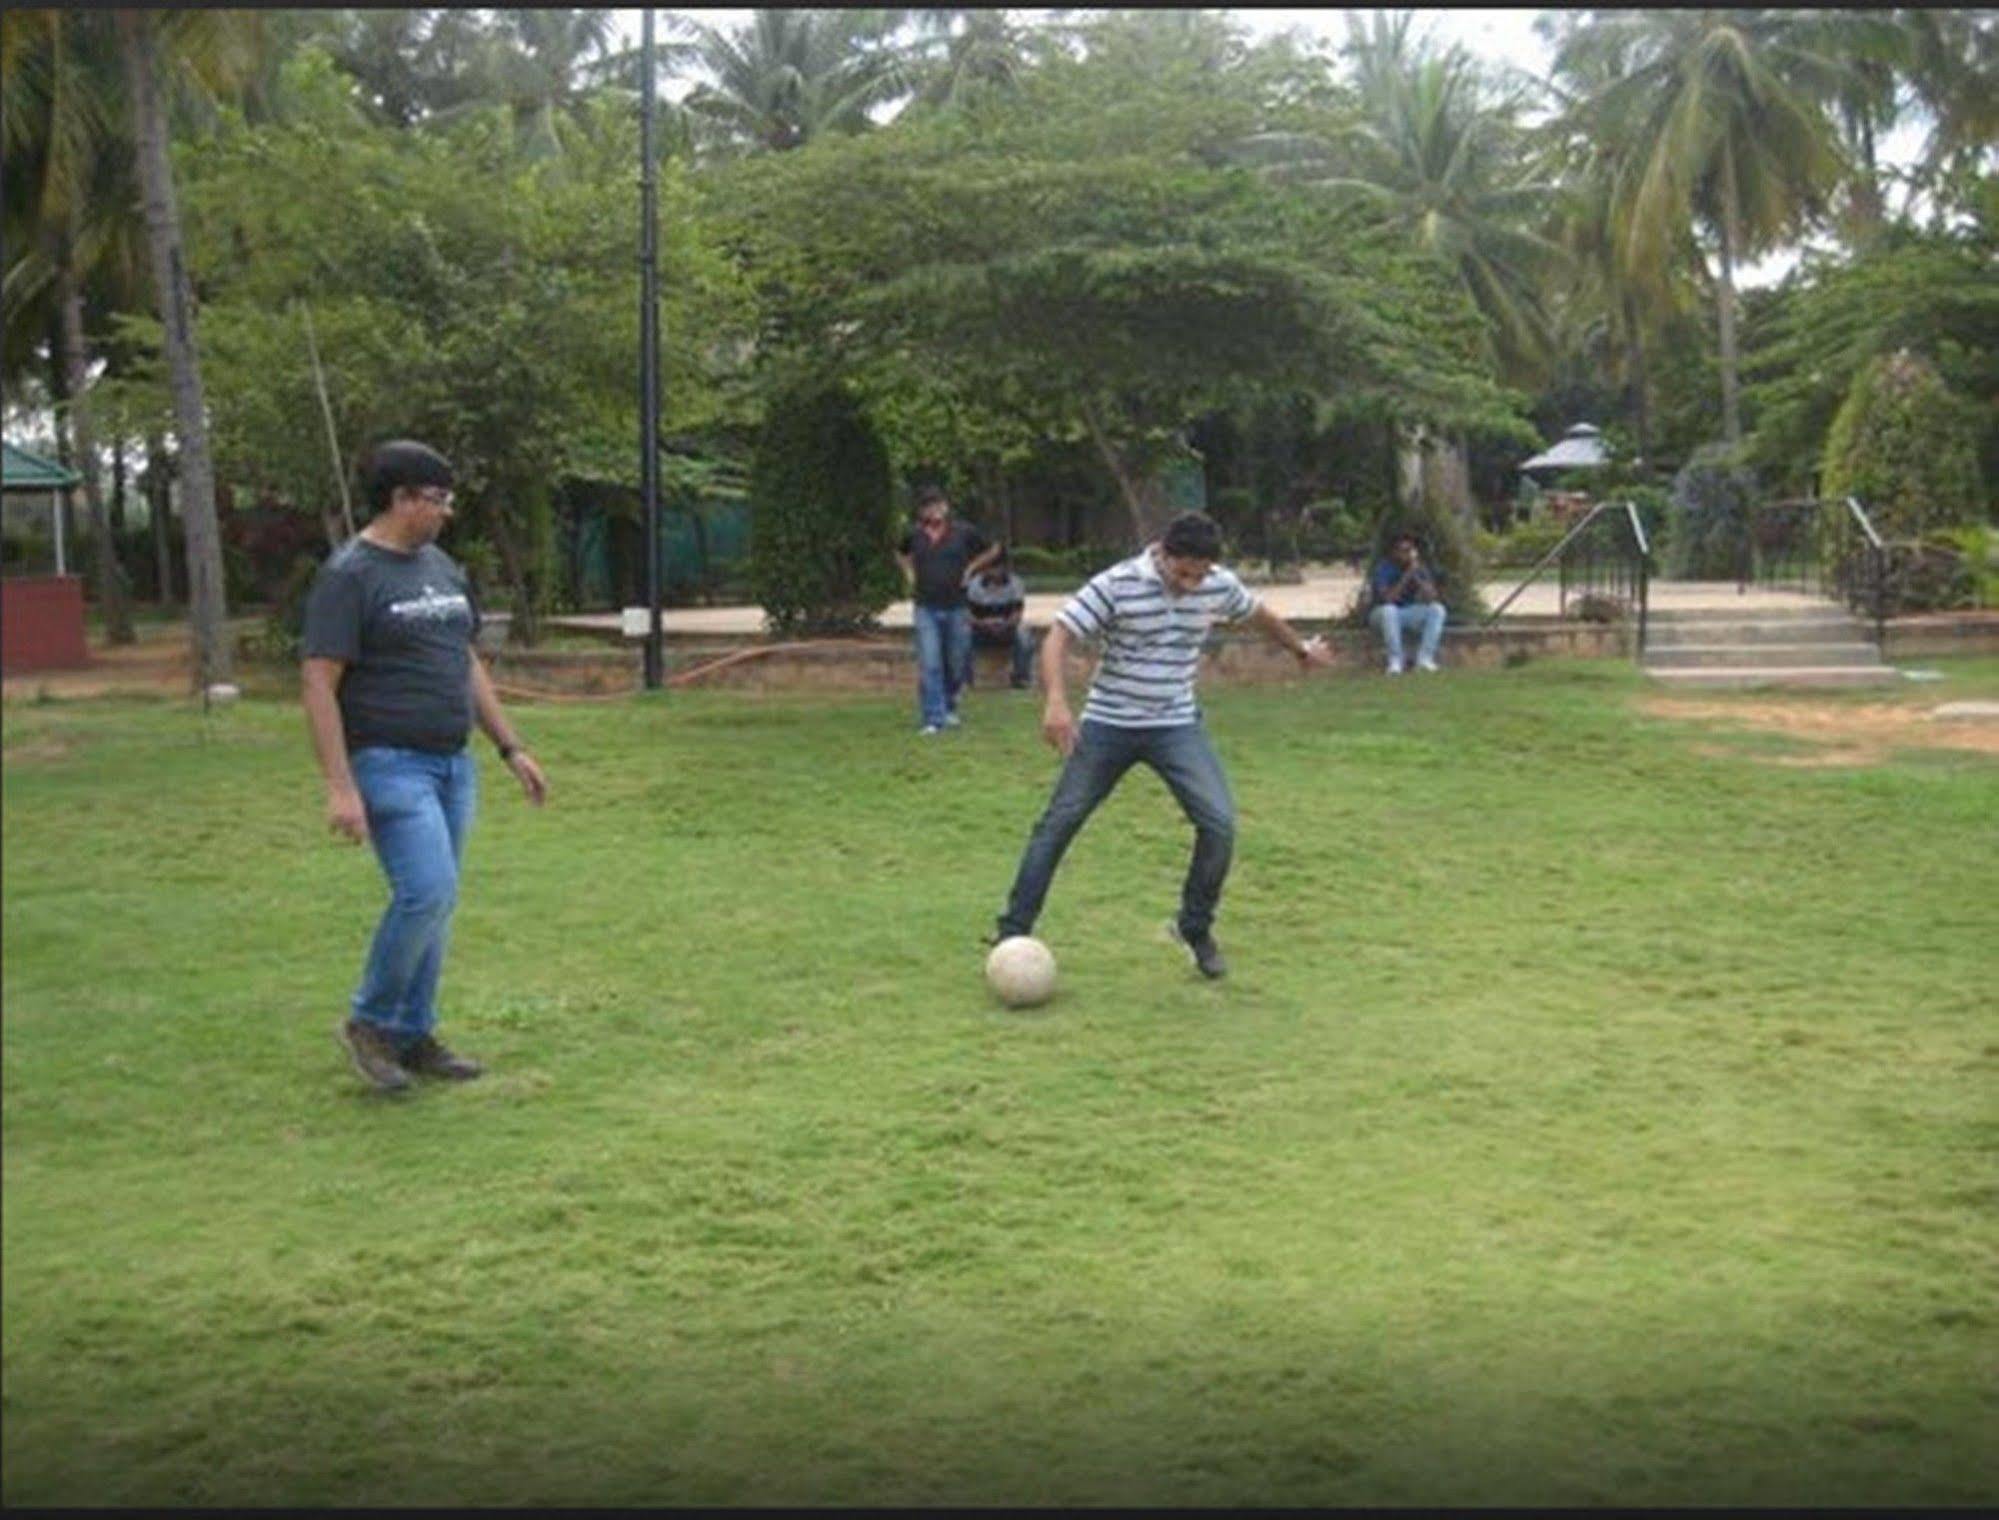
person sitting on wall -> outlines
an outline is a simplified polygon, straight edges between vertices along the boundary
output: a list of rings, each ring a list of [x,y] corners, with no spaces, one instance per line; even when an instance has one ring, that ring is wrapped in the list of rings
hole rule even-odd
[[[1011,652],[1010,686],[1016,690],[1029,688],[1035,643],[1024,623],[1025,586],[1012,567],[1009,556],[1003,549],[998,558],[967,580],[965,589],[974,645],[1008,647]],[[968,659],[963,684],[972,686],[972,662]]]
[[[1412,628],[1421,634],[1415,663],[1420,671],[1438,671],[1436,656],[1446,622],[1446,609],[1440,593],[1437,574],[1423,561],[1414,535],[1403,531],[1391,541],[1387,554],[1377,563],[1369,580],[1372,605],[1368,619],[1384,640],[1388,675],[1400,675],[1404,669],[1404,633]]]

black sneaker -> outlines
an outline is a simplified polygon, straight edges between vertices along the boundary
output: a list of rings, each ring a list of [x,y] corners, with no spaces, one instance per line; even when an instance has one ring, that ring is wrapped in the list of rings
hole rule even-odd
[[[410,1084],[410,1076],[399,1061],[392,1041],[382,1030],[364,1021],[349,1017],[336,1032],[336,1038],[348,1054],[357,1073],[379,1091],[391,1092],[405,1090]]]
[[[480,1062],[453,1053],[431,1036],[424,1036],[406,1049],[402,1056],[402,1064],[409,1071],[422,1076],[459,1081],[475,1080],[484,1070]]]
[[[1196,966],[1202,975],[1210,979],[1219,979],[1227,975],[1227,964],[1211,933],[1204,932],[1197,936],[1187,936],[1177,922],[1169,923],[1169,933],[1174,940],[1188,950]]]

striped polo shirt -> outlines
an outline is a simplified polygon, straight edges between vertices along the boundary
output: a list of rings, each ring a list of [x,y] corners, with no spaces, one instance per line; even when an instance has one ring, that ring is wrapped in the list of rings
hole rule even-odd
[[[1235,622],[1253,613],[1259,604],[1231,571],[1214,566],[1196,590],[1176,594],[1168,589],[1150,548],[1097,574],[1057,614],[1058,621],[1078,638],[1101,640],[1102,654],[1081,719],[1130,728],[1160,727],[1191,723],[1198,717],[1193,688],[1202,645],[1215,622]]]

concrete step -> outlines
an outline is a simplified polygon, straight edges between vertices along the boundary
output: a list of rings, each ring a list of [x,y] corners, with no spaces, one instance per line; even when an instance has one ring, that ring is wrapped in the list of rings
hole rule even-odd
[[[1854,687],[1898,682],[1901,673],[1890,666],[1857,666],[1693,668],[1647,668],[1649,677],[1667,687],[1702,690],[1775,686]]]
[[[1821,615],[1811,618],[1779,619],[1712,618],[1663,622],[1648,617],[1647,640],[1648,647],[1827,644],[1834,645],[1872,641],[1868,627],[1843,615]]]
[[[1649,668],[1696,668],[1872,666],[1882,664],[1879,648],[1870,642],[1813,642],[1789,644],[1697,644],[1657,645],[1648,643],[1644,663]]]
[[[1697,622],[1718,619],[1806,620],[1850,615],[1847,608],[1832,599],[1812,598],[1781,606],[1758,605],[1745,599],[1745,606],[1720,603],[1691,607],[1655,607],[1650,615],[1667,622]]]

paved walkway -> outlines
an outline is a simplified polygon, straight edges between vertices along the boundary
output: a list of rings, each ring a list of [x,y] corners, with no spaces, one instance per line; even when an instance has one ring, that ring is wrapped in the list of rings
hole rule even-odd
[[[1724,609],[1759,610],[1819,606],[1821,599],[1796,593],[1755,588],[1739,593],[1734,582],[1654,581],[1650,587],[1649,604],[1653,611]],[[1325,619],[1341,616],[1354,603],[1362,578],[1350,570],[1322,569],[1310,572],[1301,584],[1254,587],[1255,593],[1286,618]],[[763,630],[763,610],[753,605],[665,609],[661,617],[666,635],[759,635]],[[1506,619],[1519,615],[1556,616],[1559,609],[1559,586],[1550,576],[1529,587],[1507,608]],[[1034,593],[1027,596],[1024,619],[1029,627],[1046,628],[1067,598],[1067,593]],[[615,630],[621,626],[621,613],[598,613],[551,619],[558,625],[582,629]],[[886,608],[879,621],[888,629],[908,629],[911,624],[911,603],[903,599]],[[1487,607],[1497,607],[1518,585],[1518,576],[1482,582]]]

